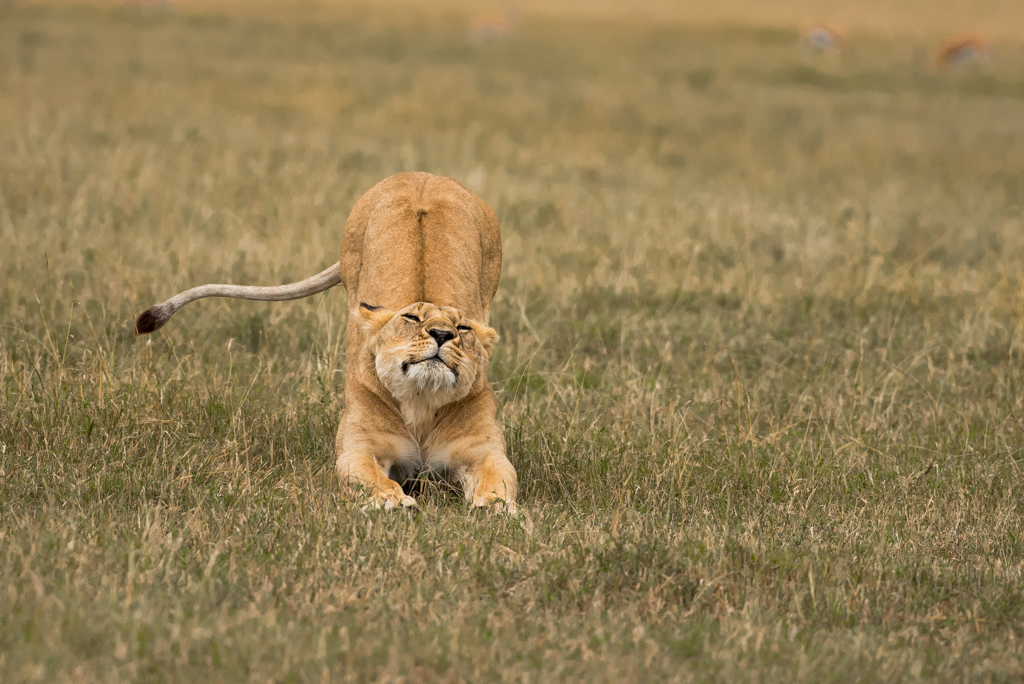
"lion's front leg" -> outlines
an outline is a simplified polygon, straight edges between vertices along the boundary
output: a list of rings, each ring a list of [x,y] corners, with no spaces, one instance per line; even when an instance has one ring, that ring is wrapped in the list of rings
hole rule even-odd
[[[336,442],[338,455],[336,467],[341,482],[364,488],[369,497],[369,507],[390,510],[401,508],[416,508],[418,504],[414,498],[405,494],[399,483],[389,478],[388,473],[392,466],[403,464],[411,459],[416,447],[400,436],[381,432],[370,432],[354,424],[343,416],[339,428]]]
[[[502,509],[511,513],[516,512],[517,484],[517,475],[506,454],[504,439],[496,420],[492,419],[481,433],[459,437],[449,442],[440,440],[431,451],[430,464],[432,468],[450,469],[457,475],[463,487],[466,499],[475,507],[482,508],[497,504]]]
[[[466,468],[462,477],[467,500],[471,501],[474,507],[487,507],[498,504],[509,513],[516,513],[517,483],[517,476],[503,449],[488,453],[474,465]]]

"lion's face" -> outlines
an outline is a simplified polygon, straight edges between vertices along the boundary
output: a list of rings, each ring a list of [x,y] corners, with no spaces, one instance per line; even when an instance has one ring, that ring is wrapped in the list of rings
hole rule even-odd
[[[414,303],[397,312],[393,312],[361,304],[359,312],[368,337],[367,346],[373,357],[377,374],[384,386],[400,401],[427,400],[436,407],[463,399],[471,390],[481,370],[485,368],[491,346],[497,337],[494,330],[463,315],[458,309],[426,303]]]

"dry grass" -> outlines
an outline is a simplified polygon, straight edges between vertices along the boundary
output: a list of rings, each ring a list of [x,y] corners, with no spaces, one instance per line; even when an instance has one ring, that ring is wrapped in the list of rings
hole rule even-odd
[[[475,681],[628,680],[817,681],[1018,680],[1024,675],[1021,355],[1024,342],[1024,54],[999,52],[985,70],[921,73],[911,44],[863,38],[841,60],[809,61],[795,50],[796,34],[775,30],[648,28],[527,18],[507,40],[473,47],[461,17],[390,16],[367,10],[336,20],[271,22],[242,17],[7,5],[0,5],[0,669],[1,681]],[[408,168],[462,178],[496,208],[505,232],[505,272],[491,321],[503,336],[491,369],[522,490],[522,518],[472,516],[457,495],[428,489],[419,515],[365,514],[344,497],[331,471],[345,302],[340,290],[295,303],[198,302],[151,340],[131,336],[132,314],[190,285],[214,281],[276,284],[313,274],[334,260],[345,218],[355,198],[383,176]]]

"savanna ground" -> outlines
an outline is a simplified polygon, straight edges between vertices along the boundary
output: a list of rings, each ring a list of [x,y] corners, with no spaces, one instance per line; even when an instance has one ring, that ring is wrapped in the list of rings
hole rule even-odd
[[[0,681],[694,681],[1014,681],[1024,677],[1022,430],[1024,426],[1024,51],[999,43],[988,66],[937,72],[921,56],[927,42],[855,36],[843,57],[801,55],[795,31],[664,26],[523,16],[512,36],[479,46],[467,41],[465,16],[363,9],[308,19],[299,11],[278,17],[0,4]],[[344,221],[356,197],[388,174],[416,168],[459,177],[494,206],[504,228],[504,276],[490,320],[502,336],[490,369],[521,490],[521,516],[471,514],[458,494],[427,486],[418,515],[367,512],[335,482],[332,447],[340,401],[345,295],[340,289],[303,301],[269,304],[209,299],[190,305],[152,339],[132,336],[134,313],[201,282],[284,283],[315,273],[335,260]]]

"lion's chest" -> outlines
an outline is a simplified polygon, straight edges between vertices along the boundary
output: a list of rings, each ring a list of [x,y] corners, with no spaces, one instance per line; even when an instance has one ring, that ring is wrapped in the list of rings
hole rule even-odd
[[[427,402],[412,402],[401,407],[401,413],[406,426],[416,443],[421,447],[425,444],[435,425],[437,408]]]
[[[412,440],[407,449],[406,465],[412,472],[421,472],[426,470],[443,473],[452,467],[452,450],[442,422],[439,418],[439,407],[429,406],[403,407],[401,412]]]

